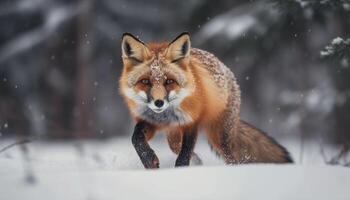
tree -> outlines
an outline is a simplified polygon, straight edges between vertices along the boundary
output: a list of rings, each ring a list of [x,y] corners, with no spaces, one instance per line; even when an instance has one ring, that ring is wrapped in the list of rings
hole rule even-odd
[[[338,136],[336,139],[337,142],[348,145],[350,143],[349,128],[349,122],[350,118],[349,114],[350,106],[350,79],[349,81],[350,73],[349,67],[350,57],[350,38],[344,39],[338,37],[332,40],[331,44],[327,45],[320,53],[322,58],[330,64],[330,70],[333,74],[335,78],[334,80],[337,86],[337,102],[335,110],[336,121],[335,124],[335,129]]]

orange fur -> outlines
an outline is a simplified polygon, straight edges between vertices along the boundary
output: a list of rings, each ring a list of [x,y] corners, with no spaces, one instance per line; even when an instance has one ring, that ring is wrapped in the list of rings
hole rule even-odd
[[[181,45],[190,41],[186,37],[182,37],[180,43],[151,43],[142,45],[127,37],[129,43],[142,50],[134,54],[140,62],[135,63],[135,59],[131,59],[123,55],[124,68],[120,81],[121,94],[123,95],[133,117],[137,121],[143,120],[136,111],[137,104],[126,96],[126,89],[132,87],[136,93],[150,89],[152,98],[157,99],[164,99],[169,89],[178,92],[184,87],[191,93],[181,101],[180,107],[193,121],[179,125],[170,124],[154,123],[154,130],[147,136],[147,140],[153,137],[154,132],[164,130],[168,133],[168,140],[170,147],[174,153],[179,154],[182,143],[182,138],[185,131],[190,127],[197,127],[205,130],[209,143],[218,154],[223,157],[228,164],[233,164],[255,162],[272,162],[276,163],[291,162],[288,152],[271,138],[267,136],[262,132],[240,119],[240,91],[232,72],[212,54],[198,49],[192,49],[188,55],[181,55]],[[181,75],[187,80],[182,83],[178,82],[176,85],[164,86],[164,82],[171,77],[178,77]],[[155,61],[162,63],[160,69],[162,74],[152,78],[152,65]],[[138,82],[144,77],[149,77],[153,86],[138,85]],[[166,78],[163,81],[163,73]]]

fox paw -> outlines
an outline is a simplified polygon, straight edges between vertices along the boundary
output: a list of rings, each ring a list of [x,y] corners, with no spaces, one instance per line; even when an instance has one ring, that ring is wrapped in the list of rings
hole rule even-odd
[[[188,166],[189,166],[190,162],[189,159],[179,159],[179,158],[176,160],[175,167]]]

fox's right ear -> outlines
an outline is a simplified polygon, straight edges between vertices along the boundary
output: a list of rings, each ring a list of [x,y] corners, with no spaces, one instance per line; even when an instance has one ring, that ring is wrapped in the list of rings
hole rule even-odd
[[[147,55],[148,56],[149,55],[149,51],[147,46],[141,41],[137,38],[129,33],[124,33],[122,37],[122,46],[121,44],[122,50],[122,58],[131,59],[138,62],[143,62]]]

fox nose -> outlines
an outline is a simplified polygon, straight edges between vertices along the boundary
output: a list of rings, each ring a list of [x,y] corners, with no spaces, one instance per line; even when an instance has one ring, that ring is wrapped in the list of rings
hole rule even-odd
[[[164,105],[164,101],[159,99],[154,102],[155,106],[158,106],[156,107],[160,108]]]

